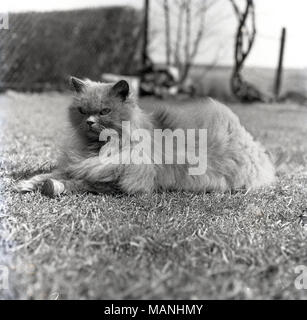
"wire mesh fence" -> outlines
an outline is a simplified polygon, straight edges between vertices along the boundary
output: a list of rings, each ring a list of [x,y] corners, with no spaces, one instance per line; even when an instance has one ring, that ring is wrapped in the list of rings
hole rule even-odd
[[[88,77],[95,80],[101,79],[101,73],[112,72],[129,75],[137,73],[140,67],[140,51],[141,13],[135,9],[124,7],[107,8],[38,13],[34,12],[13,14],[9,14],[9,29],[0,29],[0,89],[33,90],[37,91],[49,89],[62,90],[66,85],[67,77],[72,74],[79,77]]]

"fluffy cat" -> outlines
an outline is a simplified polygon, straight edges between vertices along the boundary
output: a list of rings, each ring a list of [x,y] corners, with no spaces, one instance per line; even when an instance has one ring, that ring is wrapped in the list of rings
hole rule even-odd
[[[257,142],[253,138],[240,123],[238,117],[227,107],[211,99],[207,99],[201,104],[185,108],[174,108],[160,107],[148,112],[140,108],[130,91],[128,83],[123,80],[115,84],[98,83],[87,80],[82,80],[72,77],[71,83],[75,93],[73,102],[69,108],[69,117],[74,135],[68,142],[59,160],[57,169],[50,173],[36,176],[18,183],[15,188],[20,192],[27,192],[39,189],[45,194],[51,196],[75,192],[88,192],[103,193],[119,191],[130,194],[141,192],[152,192],[160,190],[182,190],[198,192],[221,191],[257,188],[271,184],[275,179],[275,168],[264,148]],[[191,128],[198,129],[207,129],[207,167],[206,172],[200,175],[189,175],[189,164],[116,164],[111,161],[103,161],[104,155],[114,147],[110,141],[100,141],[99,136],[105,130],[114,129],[121,139],[120,151],[124,152],[126,145],[130,145],[132,151],[137,145],[131,138],[122,126],[122,121],[130,121],[131,130],[144,129],[152,138],[154,129],[186,130]]]

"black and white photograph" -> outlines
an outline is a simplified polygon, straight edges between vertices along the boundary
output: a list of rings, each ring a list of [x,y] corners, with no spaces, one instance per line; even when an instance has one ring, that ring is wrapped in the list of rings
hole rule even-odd
[[[85,300],[118,301],[99,309],[102,316],[124,315],[132,318],[153,315],[205,315],[208,309],[204,300],[307,300],[307,40],[307,0],[81,0],[39,1],[3,0],[0,4],[0,300]],[[125,301],[161,301],[144,306],[133,304],[125,305]]]

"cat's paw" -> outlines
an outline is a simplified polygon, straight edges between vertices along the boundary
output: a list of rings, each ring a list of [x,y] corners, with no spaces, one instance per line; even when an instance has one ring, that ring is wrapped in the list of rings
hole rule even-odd
[[[61,182],[57,180],[53,179],[47,179],[44,183],[41,190],[42,194],[47,195],[45,196],[53,197],[58,196],[64,192],[65,188],[64,184]]]
[[[34,191],[36,188],[36,184],[34,183],[30,180],[21,180],[14,186],[14,190],[19,193],[25,193]]]

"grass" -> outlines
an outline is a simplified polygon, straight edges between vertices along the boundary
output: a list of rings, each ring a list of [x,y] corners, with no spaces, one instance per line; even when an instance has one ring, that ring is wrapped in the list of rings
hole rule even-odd
[[[197,93],[204,96],[208,95],[223,101],[235,101],[234,97],[231,91],[230,82],[232,71],[232,67],[222,66],[217,66],[213,68],[207,68],[204,66],[200,65],[192,68],[191,75],[192,82],[196,89]],[[244,79],[252,84],[268,97],[273,97],[276,70],[272,68],[246,67],[243,71]],[[296,94],[306,98],[306,86],[307,82],[306,71],[305,69],[284,69],[280,96],[285,97],[290,92],[295,92]]]
[[[151,298],[200,299],[307,299],[307,290],[296,290],[294,268],[299,265],[307,265],[307,252],[306,247],[307,233],[300,223],[300,217],[307,208],[306,196],[307,192],[307,109],[293,105],[231,105],[232,109],[238,114],[247,128],[271,151],[282,148],[289,153],[288,160],[281,169],[278,183],[265,189],[250,193],[197,195],[186,193],[169,193],[135,196],[112,196],[83,194],[52,199],[46,198],[39,193],[20,195],[12,192],[13,182],[37,172],[48,170],[56,164],[57,143],[62,137],[65,124],[65,109],[69,102],[69,96],[57,94],[17,94],[12,92],[0,96],[0,137],[1,141],[0,176],[0,263],[8,266],[10,271],[9,290],[0,290],[1,298],[34,299],[95,299],[147,299]],[[147,100],[141,102],[148,107],[157,101]]]

